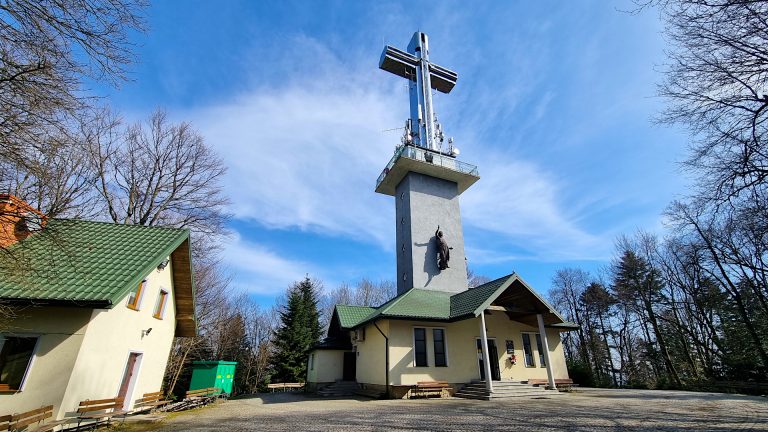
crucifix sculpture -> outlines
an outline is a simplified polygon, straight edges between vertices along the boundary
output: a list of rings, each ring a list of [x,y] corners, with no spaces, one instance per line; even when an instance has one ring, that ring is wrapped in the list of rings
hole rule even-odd
[[[458,75],[454,72],[430,62],[429,57],[428,39],[426,33],[416,32],[410,42],[406,52],[390,46],[386,46],[382,55],[379,67],[384,70],[405,78],[409,80],[410,106],[410,118],[406,123],[406,132],[404,138],[404,144],[413,144],[434,151],[440,152],[444,136],[433,110],[431,88],[444,93],[449,93],[456,84]]]

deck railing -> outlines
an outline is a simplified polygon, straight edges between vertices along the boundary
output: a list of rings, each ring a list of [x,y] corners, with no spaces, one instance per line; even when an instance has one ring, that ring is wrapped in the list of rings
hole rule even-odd
[[[382,182],[400,157],[404,157],[446,168],[459,172],[480,177],[477,166],[460,161],[454,158],[421,148],[409,145],[398,147],[393,156],[378,178],[376,184],[376,188]]]

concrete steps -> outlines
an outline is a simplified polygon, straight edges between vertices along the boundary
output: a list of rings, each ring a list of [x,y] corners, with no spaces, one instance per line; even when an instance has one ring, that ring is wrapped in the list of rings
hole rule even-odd
[[[560,393],[556,391],[549,391],[542,387],[535,386],[519,381],[493,381],[493,392],[489,393],[486,388],[484,381],[474,381],[465,386],[453,396],[464,398],[483,400],[519,398],[523,399],[544,398],[548,399],[554,397],[559,397]]]
[[[351,396],[355,394],[356,392],[361,390],[359,384],[354,381],[338,381],[317,391],[317,395],[324,397],[334,397]]]
[[[383,391],[371,389],[367,389],[360,389],[356,391],[355,392],[356,395],[367,397],[374,399],[381,399],[384,395],[385,392]]]

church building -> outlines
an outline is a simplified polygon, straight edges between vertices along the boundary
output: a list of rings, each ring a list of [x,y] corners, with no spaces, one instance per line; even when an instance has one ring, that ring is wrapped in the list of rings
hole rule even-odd
[[[458,151],[449,138],[446,143],[432,106],[432,89],[448,94],[457,82],[457,73],[430,62],[427,35],[417,31],[405,52],[387,45],[381,57],[380,68],[409,80],[411,116],[407,121],[402,143],[377,180],[375,192],[395,197],[396,216],[397,296],[379,307],[336,305],[326,339],[309,353],[307,387],[318,390],[340,382],[354,382],[371,394],[380,394],[395,398],[410,397],[419,382],[447,381],[455,395],[487,399],[501,394],[512,385],[525,386],[531,379],[546,382],[549,389],[556,389],[556,380],[569,378],[559,333],[575,329],[575,325],[567,321],[515,272],[469,289],[459,202],[459,196],[480,178],[477,167],[458,160]]]

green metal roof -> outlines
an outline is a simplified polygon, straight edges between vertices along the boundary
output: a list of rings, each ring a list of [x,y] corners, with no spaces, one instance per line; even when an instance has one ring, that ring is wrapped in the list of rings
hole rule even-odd
[[[485,309],[515,282],[520,282],[517,286],[526,289],[554,315],[554,319],[562,322],[558,327],[570,329],[570,325],[540,296],[514,273],[512,273],[474,288],[458,293],[453,294],[446,292],[413,288],[377,308],[338,305],[336,308],[342,328],[350,329],[375,320],[388,318],[445,321],[453,321],[476,316]]]
[[[117,303],[126,295],[163,260],[167,257],[189,237],[188,230],[162,227],[151,227],[76,220],[51,220],[43,230],[13,245],[7,254],[0,255],[0,298],[7,300],[17,300],[101,305],[107,307]]]
[[[460,293],[454,295],[451,299],[451,316],[454,317],[466,316],[471,314],[474,315],[477,309],[481,306],[488,300],[500,289],[505,288],[511,284],[513,273]]]
[[[371,307],[343,305],[336,305],[336,312],[338,316],[340,324],[342,328],[350,328],[354,327],[371,315],[376,309]]]

